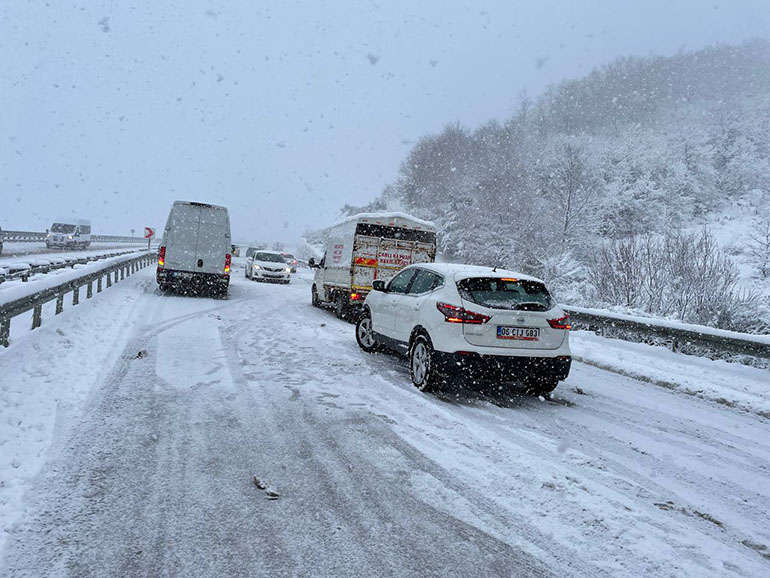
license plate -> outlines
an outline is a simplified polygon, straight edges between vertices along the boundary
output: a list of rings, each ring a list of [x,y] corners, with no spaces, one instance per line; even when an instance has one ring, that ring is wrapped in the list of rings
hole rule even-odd
[[[529,341],[537,341],[539,338],[539,328],[531,328],[507,326],[498,326],[497,331],[497,335],[498,339],[524,340]]]

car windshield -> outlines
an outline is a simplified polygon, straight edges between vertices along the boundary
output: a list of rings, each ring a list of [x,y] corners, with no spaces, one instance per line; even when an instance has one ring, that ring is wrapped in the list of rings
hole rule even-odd
[[[59,233],[70,234],[75,232],[75,225],[68,224],[54,223],[51,228],[51,232],[55,233]]]
[[[260,261],[281,263],[285,263],[284,259],[280,254],[261,252],[257,252],[254,256],[254,260]]]
[[[294,260],[294,256],[292,254],[288,254],[286,253],[282,255],[287,261],[291,261]]]
[[[543,283],[535,281],[488,277],[463,279],[457,283],[458,290],[462,298],[467,301],[490,308],[529,311],[546,311],[552,308],[555,304]]]

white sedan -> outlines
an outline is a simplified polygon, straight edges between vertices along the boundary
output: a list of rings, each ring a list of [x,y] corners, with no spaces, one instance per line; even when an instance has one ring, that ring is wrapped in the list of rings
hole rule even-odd
[[[252,280],[267,281],[273,281],[285,283],[289,283],[291,279],[291,269],[280,252],[262,250],[258,250],[251,253],[247,259],[245,275]]]
[[[532,394],[546,395],[568,376],[571,362],[568,334],[570,327],[568,315],[558,307],[541,280],[518,273],[485,267],[436,263],[409,265],[387,283],[375,281],[365,301],[362,314],[356,326],[356,338],[360,347],[368,353],[384,347],[408,355],[412,381],[420,390],[431,391],[439,389],[447,376],[458,373],[476,381],[522,381]]]

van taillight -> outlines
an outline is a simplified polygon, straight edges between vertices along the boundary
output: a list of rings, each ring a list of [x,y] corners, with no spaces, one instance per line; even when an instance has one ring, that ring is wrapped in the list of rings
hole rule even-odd
[[[445,321],[451,323],[476,324],[483,324],[490,320],[490,316],[485,315],[473,312],[457,306],[441,302],[437,302],[436,305],[437,309],[445,316]]]
[[[166,247],[162,245],[159,249],[158,256],[158,268],[162,268],[164,267],[165,259]]]
[[[555,319],[549,319],[548,322],[551,327],[556,329],[571,330],[571,324],[569,321],[569,315],[564,315],[563,317]]]
[[[230,274],[231,264],[231,254],[227,253],[229,254],[226,254],[224,271],[225,275],[229,275]]]

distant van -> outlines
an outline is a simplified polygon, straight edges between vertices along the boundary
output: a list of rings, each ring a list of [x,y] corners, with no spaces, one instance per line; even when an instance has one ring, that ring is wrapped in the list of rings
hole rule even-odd
[[[204,203],[184,201],[175,201],[172,207],[165,227],[162,241],[158,251],[158,262],[156,280],[161,290],[177,289],[211,293],[226,297],[229,286],[232,248],[230,222],[227,208]]]
[[[60,217],[55,220],[48,231],[46,237],[46,246],[49,248],[71,248],[75,249],[79,248],[83,249],[89,247],[91,243],[91,224],[89,220],[69,217]]]

